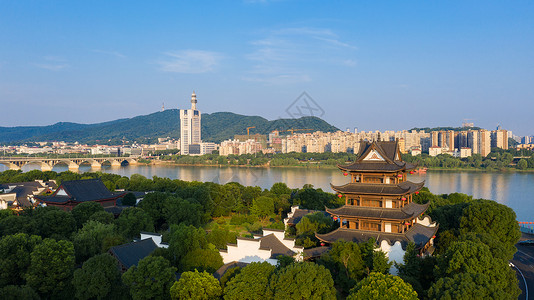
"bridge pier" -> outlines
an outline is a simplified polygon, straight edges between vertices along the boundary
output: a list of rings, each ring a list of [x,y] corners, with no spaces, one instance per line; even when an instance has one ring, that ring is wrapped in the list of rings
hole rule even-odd
[[[45,172],[46,171],[52,171],[52,166],[50,164],[43,162],[40,164],[41,170],[41,171]]]
[[[94,169],[101,169],[101,163],[100,163],[96,161],[92,161],[91,164],[91,168]]]
[[[77,171],[79,169],[79,165],[72,161],[69,161],[68,164],[69,171]]]
[[[119,161],[115,160],[111,160],[110,163],[111,163],[111,167],[120,167],[121,165],[121,163]]]
[[[3,163],[1,164],[9,168],[9,170],[20,170],[21,168],[21,167],[13,163],[7,162],[5,163]]]

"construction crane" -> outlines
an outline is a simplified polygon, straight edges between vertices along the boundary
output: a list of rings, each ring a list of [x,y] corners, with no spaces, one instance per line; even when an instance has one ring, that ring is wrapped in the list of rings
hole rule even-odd
[[[247,136],[251,135],[248,133],[250,133],[250,129],[255,128],[257,127],[253,126],[251,127],[247,127]]]

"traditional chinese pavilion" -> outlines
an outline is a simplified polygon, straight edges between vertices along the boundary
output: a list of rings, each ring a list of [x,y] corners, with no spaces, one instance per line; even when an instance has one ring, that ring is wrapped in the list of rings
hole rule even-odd
[[[115,207],[117,199],[123,197],[127,192],[115,193],[110,192],[100,179],[88,179],[86,180],[80,180],[66,181],[61,184],[54,193],[48,196],[34,196],[37,203],[44,204],[48,206],[55,206],[67,211],[73,210],[72,208],[81,203],[90,201],[100,203],[104,208]]]
[[[339,220],[340,228],[326,234],[316,234],[317,238],[324,243],[332,243],[338,240],[364,242],[374,237],[381,249],[394,259],[400,257],[401,261],[406,246],[409,242],[413,242],[421,253],[432,251],[433,238],[438,228],[437,224],[432,222],[429,216],[423,216],[429,204],[417,204],[412,201],[413,194],[417,194],[424,184],[407,181],[407,173],[412,171],[416,166],[403,161],[396,141],[386,142],[362,142],[359,159],[350,165],[338,166],[350,179],[349,183],[339,186],[332,185],[332,189],[338,192],[338,196],[344,198],[345,205],[337,209],[325,209],[335,220]]]

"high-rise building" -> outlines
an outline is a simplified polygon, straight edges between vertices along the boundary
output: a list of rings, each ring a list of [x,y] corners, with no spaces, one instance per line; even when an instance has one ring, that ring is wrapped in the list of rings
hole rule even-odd
[[[509,136],[507,131],[505,130],[499,129],[501,130],[496,130],[491,132],[491,146],[493,147],[497,147],[503,149],[508,149],[508,138]]]
[[[479,131],[479,137],[478,148],[480,152],[479,153],[484,157],[486,157],[491,151],[491,141],[490,137],[491,135],[490,131],[482,129],[480,130]]]
[[[180,122],[181,138],[180,142],[181,148],[181,154],[185,155],[190,154],[201,154],[200,148],[201,140],[201,114],[199,110],[197,110],[196,106],[197,102],[196,95],[193,91],[191,98],[191,109],[180,109]]]
[[[439,143],[438,144],[439,138],[438,140],[439,132],[437,131],[432,131],[431,134],[431,138],[432,142],[431,143],[431,147],[437,147]]]
[[[479,144],[478,139],[479,141],[479,131],[473,130],[469,130],[467,136],[468,136],[467,139],[468,146],[467,147],[471,148],[473,154],[480,154]]]

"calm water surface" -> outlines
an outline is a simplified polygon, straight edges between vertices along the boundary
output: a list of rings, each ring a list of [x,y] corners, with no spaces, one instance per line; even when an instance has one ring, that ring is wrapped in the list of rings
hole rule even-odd
[[[326,191],[333,192],[329,183],[336,185],[347,183],[348,179],[339,170],[329,169],[279,168],[206,167],[180,166],[128,166],[112,168],[108,166],[102,168],[102,172],[113,173],[128,177],[134,174],[140,174],[148,178],[155,176],[190,181],[213,182],[223,184],[234,181],[246,185],[259,186],[263,188],[270,188],[275,182],[283,182],[292,188],[299,188],[306,184],[311,184],[316,188],[321,188]],[[419,174],[409,175],[409,180],[416,182],[425,181],[425,185],[435,194],[459,192],[472,195],[476,198],[491,199],[511,207],[516,212],[518,221],[534,221],[534,173],[499,173],[442,171],[430,171],[426,174]],[[52,170],[60,172],[66,170],[66,166],[57,166]],[[39,168],[36,166],[30,165],[23,167],[23,171]],[[89,166],[81,166],[80,172],[91,171]]]

